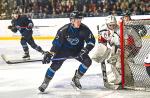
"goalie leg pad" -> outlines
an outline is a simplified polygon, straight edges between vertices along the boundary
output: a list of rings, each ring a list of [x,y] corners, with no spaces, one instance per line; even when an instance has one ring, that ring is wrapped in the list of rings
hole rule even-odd
[[[114,74],[115,78],[114,84],[117,85],[121,83],[121,76],[120,69],[118,68],[114,65],[111,66],[111,67]]]

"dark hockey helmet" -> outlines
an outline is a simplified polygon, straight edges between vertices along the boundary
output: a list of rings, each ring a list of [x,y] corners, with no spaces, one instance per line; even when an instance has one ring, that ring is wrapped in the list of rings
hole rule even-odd
[[[77,11],[73,11],[70,15],[70,19],[76,19],[74,18],[81,19],[83,18],[83,14],[81,12]]]
[[[128,9],[127,11],[123,13],[123,15],[122,19],[124,19],[124,17],[129,17],[129,20],[131,20],[131,13]]]
[[[16,10],[12,13],[15,14],[20,15],[22,13],[18,10]]]
[[[124,14],[123,12],[123,16],[129,16],[130,18],[131,14],[131,13],[128,9]]]

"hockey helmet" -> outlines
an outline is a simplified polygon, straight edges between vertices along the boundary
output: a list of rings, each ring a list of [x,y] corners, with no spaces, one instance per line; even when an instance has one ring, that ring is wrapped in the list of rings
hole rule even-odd
[[[128,9],[124,14],[123,12],[123,16],[122,19],[125,20],[131,20],[131,13]],[[124,18],[126,17],[127,19]],[[127,18],[127,17],[128,17],[129,18]]]
[[[131,16],[131,12],[128,10],[122,14],[124,15],[122,16],[126,16],[130,17]]]
[[[117,21],[115,17],[116,16],[110,15],[106,17],[106,24],[117,24]]]
[[[15,14],[20,15],[22,13],[18,10],[16,10],[12,13]]]
[[[12,14],[13,19],[14,18],[18,18],[21,14],[21,12],[17,10],[15,10]]]
[[[76,19],[74,18],[81,19],[83,18],[83,14],[81,12],[77,11],[73,11],[70,15],[70,19]]]
[[[144,66],[146,67],[150,66],[150,53],[145,57],[144,62]]]

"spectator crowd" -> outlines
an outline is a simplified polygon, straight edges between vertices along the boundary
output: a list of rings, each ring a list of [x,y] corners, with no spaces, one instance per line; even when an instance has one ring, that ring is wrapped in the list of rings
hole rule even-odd
[[[93,17],[97,16],[97,17],[110,15],[111,14],[119,16],[123,14],[126,10],[130,10],[133,16],[134,15],[150,15],[150,1],[148,0],[1,0],[0,3],[0,19],[10,19],[14,11],[14,10],[18,10],[23,14],[29,15],[31,18],[36,19],[47,18],[51,18],[56,17],[54,18],[64,17],[68,17],[68,14],[74,10],[77,10],[83,12],[85,15],[85,17]]]

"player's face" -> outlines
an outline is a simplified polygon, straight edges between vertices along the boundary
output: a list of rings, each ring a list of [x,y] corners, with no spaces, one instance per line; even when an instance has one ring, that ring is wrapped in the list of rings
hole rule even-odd
[[[19,15],[17,14],[13,14],[12,17],[16,19],[17,19]]]
[[[130,19],[130,17],[128,16],[124,16],[123,19],[125,21],[129,21]]]
[[[110,30],[114,30],[115,29],[117,25],[113,23],[114,24],[107,24],[107,26]]]
[[[79,18],[75,19],[72,19],[71,22],[75,28],[79,28],[81,24],[82,19],[77,19]]]

